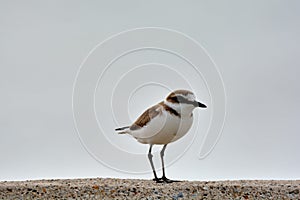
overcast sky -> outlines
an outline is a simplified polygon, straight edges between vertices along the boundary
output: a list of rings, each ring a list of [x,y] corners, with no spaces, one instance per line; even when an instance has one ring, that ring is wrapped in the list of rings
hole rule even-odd
[[[113,130],[116,126],[128,125],[148,107],[160,101],[173,89],[182,88],[193,90],[199,100],[209,105],[207,110],[194,110],[195,122],[189,133],[182,140],[169,145],[166,151],[167,173],[169,178],[195,180],[251,179],[300,179],[300,124],[300,89],[299,69],[300,37],[300,1],[275,1],[191,1],[187,2],[161,1],[154,2],[138,1],[125,2],[119,1],[99,2],[72,1],[0,1],[0,180],[15,180],[57,178],[103,177],[136,178],[152,178],[147,156],[148,145],[142,145],[129,136],[115,134]],[[154,30],[123,32],[144,27],[159,27]],[[159,168],[159,148],[155,148],[155,165]],[[152,46],[156,48],[145,48],[133,51],[134,47],[147,47]],[[222,120],[227,111],[223,131]],[[74,85],[75,98],[71,99]],[[212,148],[220,133],[217,145]]]

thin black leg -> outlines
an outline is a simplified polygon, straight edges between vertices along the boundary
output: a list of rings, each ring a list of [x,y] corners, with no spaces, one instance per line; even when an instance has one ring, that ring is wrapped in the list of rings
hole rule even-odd
[[[166,177],[165,173],[164,158],[163,160],[165,150],[167,146],[167,144],[165,144],[162,149],[161,152],[160,151],[162,165],[163,175],[161,179],[162,180],[166,183],[179,182],[177,181],[171,180],[167,178]]]
[[[162,165],[163,174],[162,179],[166,177],[165,174],[164,159],[163,160],[165,150],[167,146],[167,145],[168,144],[164,145],[160,153]]]
[[[167,145],[168,144],[164,145],[160,153],[162,165],[163,175],[161,179],[162,180],[167,183],[173,182],[172,181],[166,178],[165,171],[164,158],[163,160],[165,150],[167,146]]]
[[[161,181],[162,183],[162,180],[158,178],[156,173],[152,158],[153,156],[151,153],[153,144],[150,144],[150,146],[148,154],[148,158],[150,162],[152,170],[153,170],[154,178],[155,181],[160,183]]]

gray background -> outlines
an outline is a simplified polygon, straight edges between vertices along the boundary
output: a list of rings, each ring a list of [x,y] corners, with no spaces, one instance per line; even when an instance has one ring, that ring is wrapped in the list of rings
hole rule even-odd
[[[138,27],[150,26],[170,28],[183,32],[192,37],[204,46],[217,64],[222,75],[226,89],[227,99],[227,117],[221,139],[212,153],[202,161],[197,158],[197,143],[180,159],[168,168],[168,175],[173,178],[195,180],[246,179],[300,179],[299,135],[300,103],[299,58],[300,29],[299,14],[300,2],[296,1],[193,1],[177,3],[173,1],[159,1],[151,3],[143,1],[120,2],[52,1],[0,1],[0,111],[0,180],[16,180],[50,178],[101,177],[138,178],[150,178],[153,174],[130,174],[117,172],[102,165],[89,155],[81,144],[75,129],[72,114],[72,87],[80,64],[94,46],[112,35],[122,31]],[[140,147],[145,153],[148,147]],[[176,149],[176,143],[171,148]]]

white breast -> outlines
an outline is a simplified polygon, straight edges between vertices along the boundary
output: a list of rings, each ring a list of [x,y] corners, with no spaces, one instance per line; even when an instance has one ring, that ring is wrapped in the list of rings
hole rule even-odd
[[[132,131],[131,132],[130,134],[134,137],[140,142],[146,144],[167,144],[175,141],[182,137],[187,133],[191,126],[193,121],[193,119],[192,115],[184,116],[180,118],[164,110],[161,114],[154,118],[145,126],[140,129]]]

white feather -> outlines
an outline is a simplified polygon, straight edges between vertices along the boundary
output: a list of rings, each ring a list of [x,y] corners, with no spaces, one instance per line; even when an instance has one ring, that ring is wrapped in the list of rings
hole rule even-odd
[[[163,110],[161,115],[159,115],[151,120],[147,125],[137,130],[133,130],[129,132],[129,134],[136,138],[140,143],[149,144],[167,144],[175,141],[182,137],[187,133],[191,126],[193,122],[193,118],[192,114],[183,116],[181,118],[170,113],[164,110]]]

